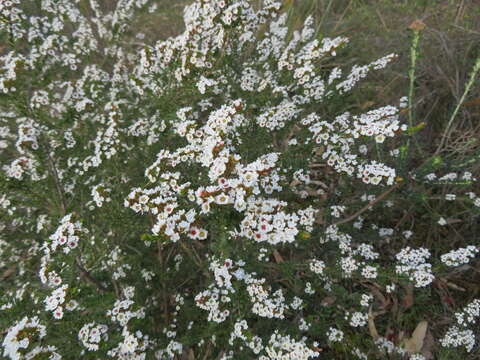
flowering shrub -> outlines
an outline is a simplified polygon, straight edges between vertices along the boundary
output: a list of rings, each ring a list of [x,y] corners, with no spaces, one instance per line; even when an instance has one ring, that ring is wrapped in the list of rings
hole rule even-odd
[[[184,8],[185,31],[177,37],[131,49],[129,24],[134,16],[156,11],[148,0],[120,0],[110,13],[97,1],[42,0],[35,4],[11,0],[0,3],[0,36],[9,42],[0,59],[0,122],[2,235],[0,241],[3,292],[0,298],[3,356],[8,359],[172,359],[186,356],[190,359],[257,359],[380,358],[387,353],[421,359],[420,348],[413,350],[401,342],[398,322],[389,338],[378,336],[377,327],[387,334],[387,322],[371,309],[390,310],[397,292],[409,289],[428,294],[430,286],[444,284],[435,273],[474,262],[479,250],[472,243],[433,258],[429,249],[409,246],[411,227],[392,226],[387,213],[394,203],[382,200],[395,191],[406,193],[410,181],[436,181],[430,165],[407,171],[403,141],[411,135],[401,116],[401,107],[387,105],[363,113],[350,106],[350,94],[369,73],[384,68],[397,57],[393,53],[366,65],[343,66],[337,58],[348,45],[348,38],[319,38],[310,17],[299,30],[289,29],[281,2],[265,0],[259,9],[244,0],[199,0]],[[478,299],[456,315],[457,323],[446,331],[441,345],[475,351],[475,326],[478,315]],[[478,214],[478,195],[469,191],[467,199]],[[473,183],[474,177],[465,173],[464,178]]]

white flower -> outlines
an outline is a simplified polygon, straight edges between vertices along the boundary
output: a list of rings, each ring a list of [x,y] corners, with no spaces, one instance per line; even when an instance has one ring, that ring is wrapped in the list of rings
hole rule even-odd
[[[215,201],[216,203],[221,205],[228,204],[230,201],[229,196],[225,194],[220,194],[215,197]]]
[[[62,306],[58,306],[53,312],[53,315],[55,319],[62,319],[63,317],[63,308]]]
[[[454,194],[446,194],[445,196],[445,200],[450,201],[452,201],[456,199],[456,195]]]
[[[438,224],[442,226],[444,226],[448,223],[447,222],[443,217],[440,217],[439,221],[438,219]]]

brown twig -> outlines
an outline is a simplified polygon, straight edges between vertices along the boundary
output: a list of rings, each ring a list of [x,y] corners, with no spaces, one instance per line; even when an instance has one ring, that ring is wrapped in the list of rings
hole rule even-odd
[[[332,224],[336,226],[337,226],[351,221],[355,219],[363,213],[368,210],[386,197],[392,192],[402,185],[402,182],[397,182],[394,186],[390,187],[390,188],[375,199],[371,201],[365,206],[353,214],[344,219],[338,221],[334,223]]]
[[[106,292],[108,289],[90,274],[83,266],[79,258],[80,257],[76,257],[76,265],[77,267],[80,271],[83,278],[88,282],[96,286],[98,290],[102,292]]]

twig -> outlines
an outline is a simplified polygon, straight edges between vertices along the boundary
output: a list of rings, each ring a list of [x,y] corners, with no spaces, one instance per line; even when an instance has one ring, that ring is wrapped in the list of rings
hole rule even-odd
[[[371,201],[365,206],[353,214],[344,219],[338,221],[334,223],[332,224],[336,226],[337,226],[351,221],[355,219],[363,213],[368,210],[386,197],[392,192],[402,185],[402,182],[398,182],[393,186],[379,196],[375,199]]]
[[[312,168],[317,168],[326,167],[326,164],[317,163],[316,163],[309,164],[309,167]]]
[[[114,287],[115,293],[117,298],[119,299],[121,298],[121,294],[118,284],[116,280],[112,279],[112,282]]]
[[[207,344],[207,348],[205,352],[204,356],[202,360],[207,360],[209,355],[210,355],[211,351],[211,344],[209,341]]]
[[[389,31],[389,29],[386,24],[378,8],[376,8],[376,12],[380,20],[386,31]]]
[[[199,255],[195,253],[188,247],[182,242],[180,242],[181,247],[184,249],[187,254],[199,268],[202,268],[202,263],[199,257],[197,260],[196,254],[198,256]]]
[[[90,274],[83,266],[79,258],[80,257],[75,257],[77,267],[80,271],[84,279],[97,287],[99,291],[106,292],[108,289]]]
[[[65,216],[66,212],[66,208],[67,208],[63,190],[60,183],[57,170],[55,166],[54,162],[48,150],[47,151],[47,155],[51,169],[51,172],[53,176],[57,191],[61,202],[63,213]]]
[[[161,267],[163,267],[163,263],[162,248],[162,244],[159,238],[157,241],[157,258],[159,263]]]
[[[127,244],[124,244],[124,246],[128,248],[133,251],[134,251],[138,254],[142,256],[142,252],[134,247]]]

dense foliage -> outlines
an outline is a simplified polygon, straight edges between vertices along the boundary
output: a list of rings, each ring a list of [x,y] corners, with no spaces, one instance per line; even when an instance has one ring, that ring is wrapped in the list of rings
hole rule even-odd
[[[415,223],[402,221],[408,205],[423,200],[411,187],[447,186],[451,191],[438,197],[461,208],[463,217],[479,217],[480,198],[471,188],[476,180],[466,164],[455,164],[455,171],[448,171],[440,156],[429,157],[422,165],[410,163],[416,128],[404,120],[411,99],[399,95],[398,104],[363,110],[353,106],[350,97],[369,73],[383,69],[398,56],[392,53],[363,66],[339,59],[349,50],[347,37],[326,38],[317,33],[311,16],[299,30],[287,27],[288,16],[281,2],[264,0],[260,7],[243,0],[198,0],[184,9],[185,32],[162,42],[133,33],[129,25],[136,16],[157,11],[148,0],[118,0],[114,9],[108,9],[99,1],[44,0],[32,1],[9,0],[0,2],[0,55],[0,115],[1,207],[0,264],[0,327],[3,331],[3,356],[7,359],[223,359],[399,358],[424,359],[428,319],[423,305],[440,301],[432,289],[458,286],[448,280],[452,273],[470,277],[479,250],[473,237],[441,253],[418,245]],[[480,299],[469,299],[459,310],[449,312],[435,351],[439,354],[479,354],[477,340]],[[384,315],[394,308],[409,311],[410,321]],[[449,223],[447,214],[436,218],[440,227]]]

